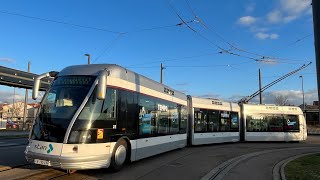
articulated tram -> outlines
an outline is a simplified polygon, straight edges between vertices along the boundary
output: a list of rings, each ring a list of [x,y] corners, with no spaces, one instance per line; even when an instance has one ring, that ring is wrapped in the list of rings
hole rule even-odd
[[[229,142],[238,142],[241,138],[247,141],[253,140],[260,141],[272,141],[276,140],[287,141],[300,141],[306,139],[306,127],[304,118],[300,108],[294,107],[243,105],[211,99],[200,98],[189,96],[143,76],[116,65],[104,64],[95,64],[91,65],[80,65],[67,67],[60,72],[52,72],[43,74],[34,79],[33,98],[37,97],[40,79],[46,77],[53,77],[54,80],[42,99],[38,113],[29,136],[29,143],[25,150],[26,158],[29,162],[69,170],[105,168],[109,167],[115,171],[120,170],[126,161],[134,161],[178,148],[183,148],[189,145],[196,145]],[[270,112],[274,112],[274,107],[278,108],[277,113],[272,115],[266,114],[262,107],[267,108]],[[262,131],[263,127],[267,127],[266,131]],[[275,121],[274,118],[283,120]]]
[[[248,141],[301,141],[306,140],[307,136],[307,131],[306,122],[302,110],[298,107],[288,106],[260,105],[242,104],[243,122],[243,128],[241,128],[243,140]]]

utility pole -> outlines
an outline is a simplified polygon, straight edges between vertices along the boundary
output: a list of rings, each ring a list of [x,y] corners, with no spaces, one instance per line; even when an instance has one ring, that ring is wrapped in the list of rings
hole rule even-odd
[[[313,19],[314,31],[314,43],[315,47],[316,63],[317,79],[318,97],[318,108],[319,112],[318,117],[319,123],[320,125],[320,38],[319,40],[320,26],[319,22],[320,20],[320,4],[319,0],[312,0]]]
[[[84,55],[88,57],[88,64],[90,64],[90,54],[86,54]]]
[[[304,87],[303,76],[301,75],[302,76],[298,76],[300,77],[302,81],[301,80],[302,91],[302,95],[303,101],[302,99],[303,107],[303,112],[306,112],[305,111],[305,104],[304,91]],[[306,113],[304,113],[304,114],[305,114]]]
[[[163,83],[163,71],[165,68],[161,62],[160,71],[160,83]]]
[[[14,88],[13,91],[14,89],[13,101],[11,115],[11,120],[13,121],[15,109],[15,86]]]
[[[28,97],[28,91],[26,88],[25,93],[25,99],[24,106],[23,121],[23,128],[21,129],[26,130],[26,121],[27,111]],[[28,65],[28,73],[30,73],[30,64],[31,64],[29,60]]]
[[[261,89],[262,87],[261,76],[260,67],[259,70],[259,92],[260,104],[262,104],[262,93]]]

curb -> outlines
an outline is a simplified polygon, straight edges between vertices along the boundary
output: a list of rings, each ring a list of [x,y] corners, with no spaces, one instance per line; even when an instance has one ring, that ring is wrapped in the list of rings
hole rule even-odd
[[[310,153],[306,153],[298,155],[293,156],[283,160],[279,162],[274,166],[273,171],[273,179],[276,180],[286,180],[285,174],[284,170],[286,165],[292,161],[301,157],[310,155],[314,154],[318,154],[320,152],[314,152]]]

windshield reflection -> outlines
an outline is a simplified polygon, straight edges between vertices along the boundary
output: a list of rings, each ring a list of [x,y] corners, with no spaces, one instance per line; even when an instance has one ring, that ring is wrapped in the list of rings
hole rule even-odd
[[[60,77],[56,80],[51,88],[44,97],[40,107],[40,111],[38,116],[35,121],[31,136],[31,139],[52,142],[58,142],[62,143],[67,129],[71,120],[75,113],[79,108],[84,99],[88,92],[93,82],[94,78],[90,77],[76,77]],[[87,81],[83,81],[84,78]],[[87,82],[84,85],[83,82]]]

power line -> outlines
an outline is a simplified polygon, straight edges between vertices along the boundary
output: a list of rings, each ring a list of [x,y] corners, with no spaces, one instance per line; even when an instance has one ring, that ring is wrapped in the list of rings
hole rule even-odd
[[[115,45],[117,41],[121,38],[121,36],[125,35],[123,34],[118,34],[116,38],[111,42],[110,43],[107,47],[106,45],[106,49],[105,47],[104,50],[97,56],[93,62],[94,63],[106,53],[106,51],[110,50],[109,51],[112,49],[113,45]]]
[[[278,53],[279,51],[287,48],[294,45],[295,44],[302,41],[303,40],[313,35],[313,33],[311,33],[309,34],[304,36],[300,38],[299,38],[296,40],[290,43],[283,47],[278,48],[274,50],[273,49],[273,53]]]
[[[118,34],[122,34],[123,32],[109,30],[107,29],[94,27],[90,26],[82,25],[60,21],[49,19],[43,18],[32,16],[17,13],[7,12],[9,11],[4,11],[0,10],[0,13],[5,14],[17,16],[31,19],[43,21],[54,23],[66,25],[77,27],[89,29],[93,30],[102,31],[110,33]]]
[[[252,55],[259,56],[261,60],[265,59],[282,60],[291,60],[293,59],[288,59],[276,57],[268,56],[252,52],[245,50],[241,48],[237,47],[228,41],[213,28],[207,25],[197,16],[195,12],[191,6],[190,2],[187,0],[185,0],[185,1],[189,8],[191,12],[194,16],[205,28],[210,30],[211,31],[224,42],[229,45],[232,49],[245,53]],[[312,35],[313,34],[310,34],[302,38],[297,40],[297,41],[292,44],[294,44]],[[292,60],[295,61],[302,61],[300,60]],[[257,59],[258,58],[253,58],[255,59]],[[253,59],[252,58],[248,58],[251,59]]]
[[[176,10],[169,1],[170,0],[167,0],[168,3],[171,8],[178,17],[182,22],[181,26],[183,24],[184,24],[191,30],[194,32],[196,32],[193,28],[189,26],[187,22],[178,14]],[[193,22],[192,20],[191,22]]]
[[[33,16],[23,14],[19,13],[15,13],[7,11],[0,10],[0,13],[10,15],[17,16],[30,19],[48,22],[53,23],[60,24],[77,27],[80,28],[90,29],[93,30],[107,32],[109,33],[120,34],[136,33],[139,32],[148,31],[161,29],[179,26],[182,25],[179,23],[172,25],[156,26],[158,27],[145,28],[134,30],[130,32],[125,32],[115,31],[107,29],[84,25],[71,23],[50,19]],[[190,22],[185,22],[188,23]]]
[[[138,64],[132,65],[127,66],[127,68],[133,67],[141,65],[145,65],[147,63],[149,64],[158,63],[166,62],[177,61],[188,59],[190,59],[206,56],[221,54],[218,52],[219,53],[215,52],[212,52],[214,53],[210,53],[199,55],[187,56],[179,58],[175,58],[160,60],[148,62]]]

